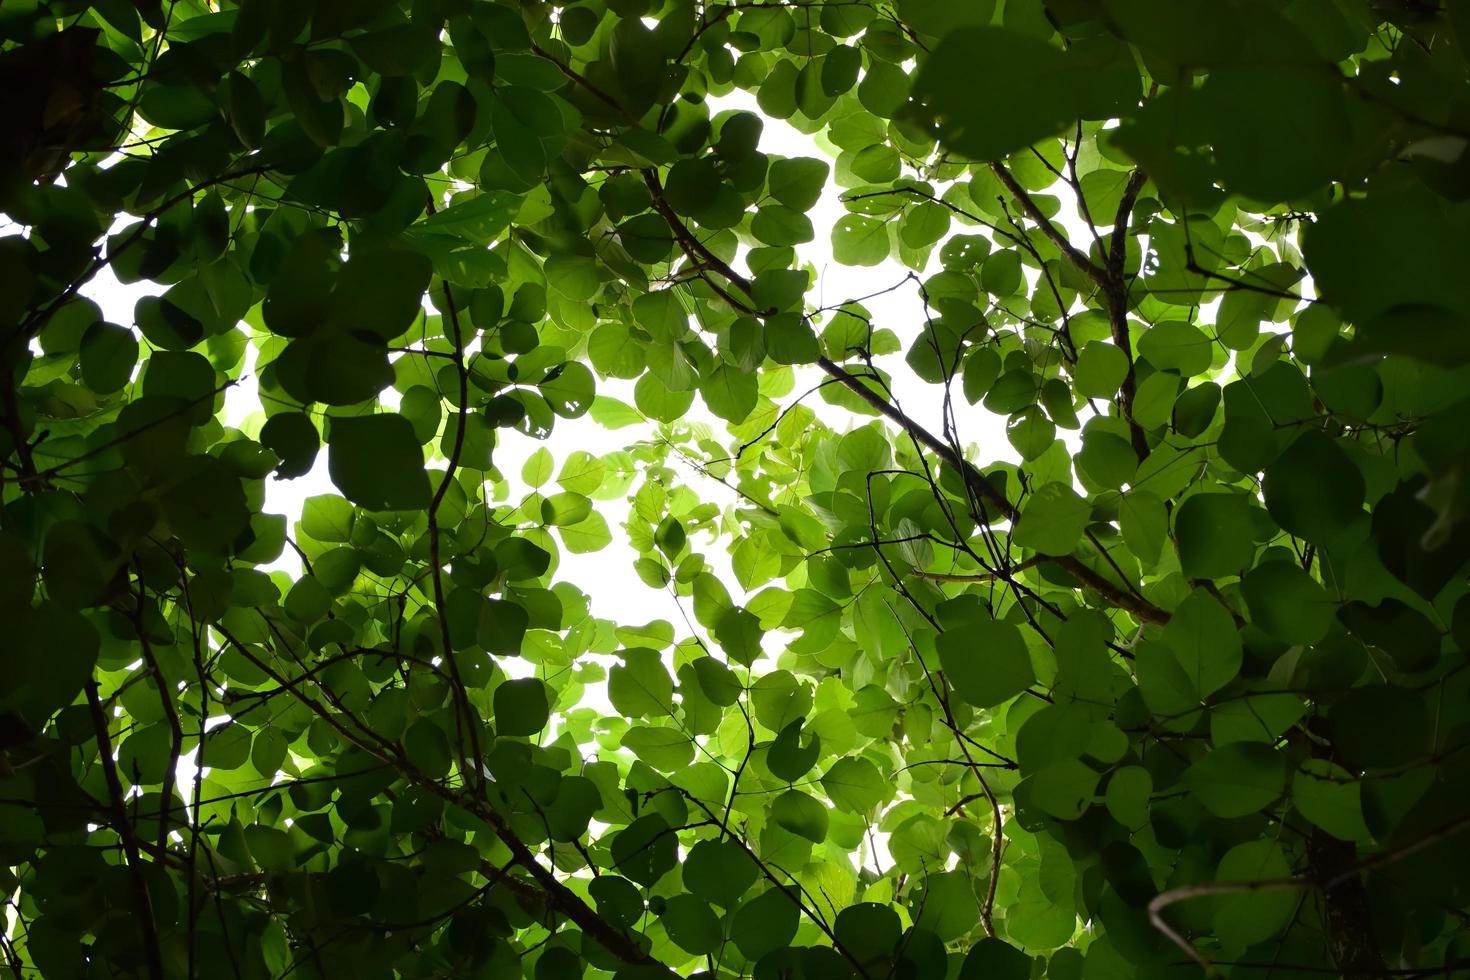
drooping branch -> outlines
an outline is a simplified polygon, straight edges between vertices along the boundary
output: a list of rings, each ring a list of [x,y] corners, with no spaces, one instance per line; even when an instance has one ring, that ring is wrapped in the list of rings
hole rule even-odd
[[[1106,303],[1112,341],[1126,357],[1127,369],[1119,390],[1119,409],[1129,428],[1131,446],[1140,461],[1150,454],[1145,434],[1132,416],[1137,385],[1133,353],[1127,325],[1128,285],[1125,273],[1126,242],[1132,210],[1147,177],[1140,167],[1129,174],[1115,217],[1104,266],[1100,266],[1072,244],[1062,230],[1042,213],[1034,200],[1001,162],[991,164],[992,171],[1018,204],[1024,214],[1039,227],[1068,260],[1096,284]],[[1078,189],[1079,207],[1085,207]]]

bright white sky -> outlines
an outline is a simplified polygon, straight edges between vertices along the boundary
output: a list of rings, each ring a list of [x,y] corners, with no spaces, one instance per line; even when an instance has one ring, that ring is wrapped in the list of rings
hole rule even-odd
[[[941,432],[941,390],[916,379],[901,361],[922,322],[924,308],[916,283],[910,282],[891,292],[873,295],[903,281],[910,271],[893,259],[876,268],[851,268],[834,262],[831,251],[830,230],[847,211],[840,200],[842,189],[832,182],[809,215],[815,229],[814,241],[798,247],[799,255],[818,272],[810,301],[823,307],[861,296],[876,325],[895,331],[904,349],[879,361],[892,373],[894,393],[905,411],[932,431]],[[586,556],[563,553],[556,576],[577,586],[589,596],[592,614],[631,626],[662,618],[674,625],[677,638],[688,637],[688,626],[673,595],[647,586],[631,571],[636,555],[620,532],[628,508],[625,500],[596,503],[614,533],[611,546]],[[548,446],[559,465],[575,448],[600,455],[653,436],[653,424],[608,431],[586,416],[576,420],[557,419]],[[980,445],[980,461],[1021,461],[1006,438],[1005,419],[956,397],[953,407],[962,441]],[[309,473],[294,480],[267,480],[265,510],[286,514],[294,526],[306,497],[336,492],[328,477],[324,450]],[[141,296],[162,290],[151,283],[121,284],[104,269],[84,291],[113,323],[133,324],[133,306]],[[830,159],[814,140],[783,121],[765,117],[761,150],[785,157],[807,156]],[[518,501],[529,491],[520,478],[522,463],[544,443],[517,435],[506,438],[495,451],[495,464],[509,484],[511,501]],[[240,426],[258,407],[251,346],[242,381],[226,394],[225,423]],[[676,461],[675,466],[701,498],[723,506],[741,503],[727,487]],[[744,597],[723,547],[710,548],[707,540],[693,541],[739,603]],[[813,397],[810,402],[827,424],[839,428],[868,422]],[[798,370],[794,390],[780,401],[783,407],[825,378],[816,366]],[[721,442],[730,442],[724,426],[697,399],[685,420],[708,424]],[[753,96],[738,92],[712,101],[712,110],[739,109],[758,111]],[[598,380],[598,391],[632,405],[632,382]],[[530,676],[536,666],[516,658],[500,658],[497,665],[513,676]],[[582,706],[611,710],[601,685],[586,690]],[[1081,241],[1086,227],[1065,209],[1056,222]],[[885,834],[869,835],[880,867],[890,865]],[[296,576],[301,571],[296,555],[288,548],[273,566]],[[180,761],[178,776],[183,786],[194,780],[193,751]],[[781,634],[766,634],[767,655],[780,653]],[[1060,437],[1076,442],[1077,433],[1061,431]]]
[[[924,308],[916,283],[908,282],[890,292],[880,292],[901,283],[910,271],[892,259],[875,268],[851,268],[833,261],[830,231],[847,210],[840,200],[842,189],[832,182],[809,215],[815,230],[815,239],[796,250],[818,273],[809,302],[828,307],[861,296],[877,327],[893,330],[904,349],[879,361],[893,377],[893,392],[906,413],[934,432],[942,432],[942,391],[917,379],[901,361],[921,326]],[[590,555],[563,553],[555,577],[574,584],[589,596],[592,614],[628,626],[660,619],[674,624],[676,637],[688,637],[688,625],[672,595],[646,586],[631,570],[636,554],[626,543],[620,529],[629,508],[623,499],[596,504],[613,532],[611,546]],[[586,416],[576,420],[557,419],[552,436],[546,443],[559,465],[576,448],[599,456],[655,435],[653,424],[608,431]],[[957,397],[952,406],[961,441],[979,446],[978,462],[1021,461],[1006,437],[1006,420]],[[763,116],[762,150],[780,156],[829,158],[814,139],[781,120],[764,117],[752,96],[740,91],[710,101],[712,112],[743,108]],[[267,480],[265,510],[286,514],[294,526],[306,497],[336,492],[328,477],[324,450],[309,473],[294,480]],[[134,324],[134,305],[142,296],[163,291],[153,283],[121,284],[105,268],[82,292],[99,305],[107,321]],[[529,491],[520,478],[523,461],[544,443],[514,434],[495,449],[495,463],[509,485],[509,501],[518,501]],[[259,409],[254,377],[254,347],[249,348],[242,382],[226,393],[225,422],[254,432],[262,420],[245,421]],[[729,489],[674,460],[673,464],[701,499],[727,506],[741,503]],[[723,547],[711,547],[708,540],[693,541],[739,603],[744,598]],[[1062,211],[1053,220],[1074,242],[1085,243],[1089,232],[1076,214],[1069,194],[1062,194]],[[813,397],[810,402],[826,423],[836,428],[868,422]],[[783,408],[826,377],[816,367],[797,370],[794,390],[780,401]],[[720,442],[731,442],[725,427],[696,400],[685,421],[707,424]],[[597,391],[633,405],[632,382],[599,379]],[[497,665],[513,676],[528,676],[536,667],[516,658],[500,658]],[[869,834],[879,866],[890,866],[886,833]],[[586,690],[583,706],[611,710],[600,685]],[[288,548],[273,566],[294,576],[301,571],[296,555]],[[186,786],[195,776],[193,750],[180,760],[178,778]],[[1080,447],[1079,432],[1058,431],[1074,454]],[[780,652],[781,635],[766,634],[768,656]],[[1037,272],[1027,267],[1024,273],[1033,285]],[[16,232],[12,225],[0,234]]]
[[[686,635],[685,626],[671,595],[645,586],[631,571],[636,554],[623,540],[619,529],[627,510],[625,501],[598,502],[597,506],[613,530],[613,545],[587,556],[563,553],[556,577],[576,585],[589,595],[593,614],[631,625],[662,618],[675,624],[677,635]],[[822,306],[872,294],[902,281],[909,271],[893,259],[876,268],[852,268],[835,263],[831,255],[830,230],[847,211],[840,200],[841,188],[832,182],[809,215],[816,230],[814,241],[798,247],[798,253],[818,271],[810,301]],[[559,463],[575,448],[598,454],[619,450],[654,433],[653,424],[608,431],[586,416],[576,420],[558,419],[547,445]],[[1020,461],[1005,436],[1005,419],[956,398],[954,406],[962,439],[980,444],[983,460]],[[906,348],[916,335],[924,308],[916,285],[911,282],[894,291],[864,300],[877,325],[895,331]],[[266,510],[296,519],[307,496],[336,492],[328,477],[324,450],[310,473],[294,480],[267,480]],[[937,433],[941,430],[939,390],[915,378],[900,362],[904,353],[887,356],[895,393],[904,410]],[[123,324],[134,323],[133,308],[140,296],[163,291],[153,283],[121,284],[104,269],[83,292],[100,305],[105,319]],[[808,156],[829,159],[813,139],[783,121],[765,117],[760,149],[783,157]],[[529,489],[520,480],[522,462],[543,443],[526,437],[510,436],[495,449],[495,463],[510,485],[510,500],[518,501]],[[225,423],[239,426],[258,406],[253,373],[254,348],[249,349],[243,381],[226,393]],[[678,467],[701,498],[723,505],[738,503],[731,491],[687,466]],[[808,401],[828,424],[838,427],[867,421],[813,398]],[[818,368],[799,369],[794,390],[781,401],[785,406],[825,378]],[[697,398],[687,420],[709,424],[717,437],[729,442],[723,424]],[[741,91],[712,101],[712,110],[745,109],[758,112],[754,98]],[[632,382],[599,379],[598,392],[632,403]],[[288,548],[273,567],[299,574],[297,556]],[[717,571],[728,571],[728,559],[720,547],[704,555]],[[742,594],[732,574],[721,575],[737,602]],[[501,664],[513,674],[531,666],[509,662]]]

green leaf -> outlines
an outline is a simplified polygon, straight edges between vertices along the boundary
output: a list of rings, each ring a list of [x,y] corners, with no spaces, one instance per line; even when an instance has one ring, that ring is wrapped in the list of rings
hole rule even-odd
[[[574,525],[584,521],[593,513],[591,500],[580,494],[564,492],[544,498],[541,507],[541,516],[544,523],[559,526]]]
[[[507,680],[494,690],[493,709],[497,732],[502,735],[513,736],[532,736],[542,731],[548,722],[549,708],[545,684],[533,678]]]
[[[1091,509],[1087,501],[1079,496],[1068,485],[1053,482],[1041,486],[1024,503],[1021,516],[1013,534],[1013,540],[1018,546],[1035,550],[1047,555],[1068,555],[1077,547],[1090,520]]]
[[[1404,765],[1422,758],[1428,752],[1431,740],[1432,722],[1424,699],[1403,688],[1380,683],[1355,688],[1334,703],[1327,714],[1333,740],[1345,764],[1359,771]]]
[[[892,956],[901,941],[903,926],[897,912],[889,906],[871,902],[861,902],[848,906],[839,913],[833,928],[836,939],[849,954],[862,963],[878,963]]]
[[[82,338],[80,348],[80,365],[83,379],[92,390],[100,394],[110,394],[123,388],[131,377],[138,358],[139,345],[132,331],[115,324],[99,321],[88,327]]]
[[[1251,570],[1242,581],[1242,590],[1254,624],[1270,635],[1287,643],[1308,645],[1318,642],[1327,634],[1333,620],[1336,605],[1321,585],[1294,564],[1284,561],[1269,561]]]
[[[629,717],[662,717],[673,713],[673,682],[657,651],[645,648],[634,648],[621,652],[623,663],[610,669],[608,684],[608,695],[614,709]]]
[[[702,657],[694,661],[693,666],[698,683],[705,696],[718,706],[727,707],[734,704],[743,690],[740,681],[730,669],[712,657]]]
[[[498,599],[487,599],[479,605],[478,621],[475,637],[477,643],[489,653],[499,656],[520,655],[523,640],[529,624],[529,615],[524,607],[513,601]]]
[[[810,158],[774,159],[770,165],[767,184],[770,194],[775,200],[797,212],[808,212],[819,200],[827,182],[830,166],[827,162]]]
[[[448,738],[442,729],[428,718],[417,720],[403,735],[404,750],[411,762],[424,773],[432,778],[442,778],[450,771],[452,760],[450,745]]]
[[[751,233],[764,244],[776,246],[792,246],[811,241],[814,236],[813,224],[803,213],[779,204],[760,208],[751,222]]]
[[[1091,398],[1110,398],[1117,392],[1127,374],[1128,366],[1127,357],[1122,350],[1111,344],[1092,340],[1080,349],[1074,372],[1075,383],[1078,394]]]
[[[828,833],[829,819],[827,810],[819,801],[799,790],[791,789],[777,797],[771,805],[771,818],[782,828],[818,844],[825,841]]]
[[[847,757],[837,761],[821,779],[822,786],[835,806],[845,812],[866,814],[889,796],[890,787],[874,764],[860,757]]]
[[[722,615],[715,626],[714,635],[722,651],[733,660],[745,666],[750,666],[762,654],[761,639],[764,634],[760,627],[760,620],[747,609],[731,608]]]
[[[354,51],[370,68],[387,76],[412,74],[417,68],[438,54],[440,49],[439,40],[434,34],[415,25],[403,24],[366,33],[352,38],[350,42]]]
[[[1265,808],[1280,798],[1285,789],[1286,759],[1268,745],[1256,742],[1236,742],[1216,747],[1186,770],[1185,781],[1191,792],[1207,810],[1219,817],[1228,818],[1242,817]]]
[[[1028,779],[1031,801],[1039,808],[1051,816],[1064,820],[1079,819],[1091,806],[1100,774],[1077,759],[1064,759],[1044,767]]]
[[[1124,170],[1098,169],[1082,174],[1079,181],[1083,198],[1094,223],[1106,224],[1111,222],[1121,203],[1129,174]]]
[[[742,422],[755,406],[758,394],[755,377],[727,365],[721,365],[700,385],[700,392],[711,412],[720,418],[733,423]]]
[[[1132,489],[1122,497],[1119,506],[1119,523],[1125,542],[1136,557],[1146,564],[1151,565],[1158,561],[1168,531],[1168,514],[1163,502],[1155,495],[1145,490]]]
[[[1155,324],[1143,332],[1138,341],[1138,354],[1157,368],[1176,372],[1185,378],[1209,370],[1214,354],[1211,340],[1199,329],[1186,321],[1172,320]]]
[[[1007,249],[990,253],[981,266],[981,285],[985,291],[997,297],[1005,297],[1013,295],[1020,289],[1024,282],[1019,250]]]
[[[601,487],[607,471],[607,465],[599,458],[581,450],[576,450],[567,455],[556,482],[565,491],[592,497]]]
[[[885,261],[889,254],[889,235],[886,221],[850,214],[839,219],[832,229],[831,236],[833,257],[842,264],[853,266],[876,266]]]
[[[1229,612],[1204,589],[1194,589],[1174,611],[1163,632],[1163,638],[1199,698],[1203,699],[1221,688],[1238,674],[1243,660],[1241,641]]]
[[[499,236],[510,224],[522,205],[522,198],[517,195],[499,191],[479,193],[472,197],[458,197],[452,206],[428,215],[415,225],[414,230],[461,237],[480,244],[488,244]],[[477,324],[482,319],[499,319],[499,317],[487,318],[480,314],[476,318]]]
[[[415,251],[399,248],[353,249],[346,265],[340,271],[332,297],[334,320],[350,329],[368,331],[386,340],[400,336],[421,312],[423,296],[428,287],[432,269],[428,258]]]
[[[660,917],[670,938],[688,953],[701,956],[715,951],[723,941],[719,918],[715,914],[708,903],[692,895],[674,895],[668,900]]]
[[[716,840],[704,840],[695,844],[690,850],[683,866],[683,880],[690,892],[724,909],[734,909],[759,876],[759,867],[735,839],[724,838]]]
[[[731,922],[730,937],[743,956],[753,961],[789,943],[796,934],[800,921],[799,909],[795,899],[779,886],[773,887],[744,903],[736,912]]]
[[[565,418],[577,418],[587,413],[592,406],[595,395],[595,377],[587,366],[579,362],[567,362],[548,374],[547,378],[537,384],[538,390],[556,414]]]
[[[546,483],[551,477],[554,471],[554,460],[552,455],[546,447],[538,447],[527,459],[523,465],[521,473],[522,479],[530,488],[538,488]]]
[[[1282,65],[1225,66],[1211,71],[1206,84],[1198,91],[1197,110],[1205,121],[1222,184],[1243,196],[1271,202],[1301,197],[1334,179],[1341,171],[1343,157],[1351,143],[1351,121],[1344,88],[1332,74],[1319,72],[1315,66]]]
[[[1267,509],[1283,530],[1312,542],[1321,543],[1359,517],[1365,497],[1365,483],[1362,474],[1338,445],[1324,434],[1309,431],[1297,438],[1264,472],[1263,487]]]
[[[922,63],[912,91],[925,118],[933,122],[940,140],[953,151],[979,161],[996,161],[1046,137],[1061,133],[1081,112],[1067,57],[1058,49],[1027,35],[995,27],[973,27],[949,32]],[[1006,92],[1025,92],[1025,98],[975,98],[973,94]]]
[[[1213,913],[1214,928],[1221,941],[1245,947],[1267,940],[1288,924],[1299,899],[1296,890],[1248,890],[1220,897]],[[1270,880],[1290,877],[1291,869],[1278,844],[1269,840],[1257,840],[1236,845],[1222,857],[1216,871],[1216,880],[1223,882]]]
[[[993,708],[1018,695],[1036,681],[1030,657],[1019,629],[1006,621],[976,619],[965,622],[963,628],[947,630],[938,637],[936,643],[945,677],[964,701],[976,707]]]
[[[1027,980],[1031,974],[1031,960],[1020,950],[1001,940],[986,937],[973,946],[965,958],[959,972],[959,980]]]
[[[231,771],[241,768],[249,758],[251,745],[251,731],[244,726],[237,724],[229,724],[211,730],[203,742],[200,754],[200,765],[223,771]]]
[[[271,416],[261,430],[260,443],[282,459],[275,472],[277,478],[290,479],[309,472],[320,448],[320,435],[308,415],[298,412],[284,412]]]
[[[1386,187],[1368,198],[1345,200],[1328,209],[1304,234],[1303,250],[1313,281],[1342,319],[1357,325],[1357,340],[1371,350],[1395,350],[1426,361],[1451,357],[1454,363],[1463,363],[1468,351],[1463,342],[1463,321],[1470,312],[1470,289],[1451,270],[1462,267],[1470,249],[1460,232],[1465,220],[1464,208],[1446,208],[1439,197],[1420,186]],[[1404,248],[1382,249],[1376,246],[1383,241],[1404,241]]]
[[[548,258],[544,268],[548,284],[564,296],[576,302],[584,302],[592,299],[601,284],[596,263],[590,258],[556,255]]]
[[[355,512],[348,501],[334,495],[319,495],[305,499],[301,514],[301,530],[310,537],[320,542],[346,542],[350,540],[354,524]]]
[[[644,726],[633,726],[624,735],[621,744],[651,766],[662,771],[671,772],[681,770],[693,761],[696,747],[689,737],[676,729]]]
[[[1141,766],[1133,765],[1116,770],[1108,780],[1104,800],[1108,812],[1118,823],[1131,830],[1144,826],[1148,822],[1150,814],[1149,805],[1153,787],[1152,777],[1147,769]]]
[[[651,886],[678,865],[678,841],[668,822],[659,813],[652,813],[638,818],[617,834],[612,840],[611,853],[614,869],[636,883]]]
[[[1238,574],[1250,565],[1254,556],[1254,525],[1247,500],[1243,495],[1226,493],[1200,493],[1189,497],[1178,509],[1175,519],[1175,531],[1178,543],[1181,570],[1186,577],[1193,579],[1221,578]]]
[[[794,782],[807,773],[816,762],[820,754],[820,736],[809,736],[807,746],[801,745],[801,730],[804,719],[798,719],[787,724],[768,748],[766,763],[768,770],[779,779]]]
[[[1326,832],[1344,841],[1360,841],[1371,835],[1364,821],[1361,782],[1344,768],[1325,759],[1306,759],[1301,762],[1298,771],[1292,776],[1291,801],[1301,815]]]
[[[348,500],[371,510],[409,510],[427,507],[433,494],[428,475],[424,470],[422,449],[409,422],[399,414],[384,414],[337,418],[332,421],[328,437],[328,469],[332,481]]]
[[[816,362],[821,355],[819,344],[810,324],[803,317],[781,314],[767,320],[763,335],[767,352],[771,359],[779,364],[802,364]]]

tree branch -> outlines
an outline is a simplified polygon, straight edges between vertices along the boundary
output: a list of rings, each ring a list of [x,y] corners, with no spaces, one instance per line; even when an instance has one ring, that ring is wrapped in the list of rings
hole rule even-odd
[[[138,923],[150,980],[164,980],[165,975],[156,923],[147,880],[143,872],[138,839],[125,807],[125,795],[117,772],[108,724],[95,679],[89,679],[84,687],[98,746],[98,753],[108,790],[111,821],[122,843],[137,907],[134,913]]]
[[[995,162],[990,165],[992,171],[1026,214],[1058,248],[1065,257],[1102,289],[1106,289],[1108,284],[1107,274],[1072,244],[1056,225],[1041,212],[1030,195],[1015,179],[1002,163]]]
[[[1125,355],[1127,366],[1126,373],[1119,390],[1120,411],[1129,428],[1131,445],[1140,462],[1148,456],[1149,448],[1145,434],[1134,418],[1133,407],[1136,395],[1136,371],[1127,320],[1128,303],[1128,286],[1124,273],[1127,238],[1132,209],[1146,178],[1141,168],[1136,168],[1129,176],[1115,217],[1108,257],[1108,265],[1104,290],[1107,299],[1112,341]]]

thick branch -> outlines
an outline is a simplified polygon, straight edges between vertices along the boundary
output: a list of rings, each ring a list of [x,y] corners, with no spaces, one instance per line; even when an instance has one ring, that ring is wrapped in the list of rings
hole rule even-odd
[[[650,192],[655,210],[665,219],[682,250],[691,261],[714,270],[749,298],[752,286],[750,280],[736,271],[695,236],[666,200],[663,188],[654,169],[644,169],[641,173]],[[756,310],[751,304],[732,297],[715,283],[704,277],[707,282],[729,302],[737,308],[754,315],[762,315],[763,311]]]
[[[1026,214],[1057,247],[1066,258],[1101,288],[1106,289],[1108,284],[1106,272],[1100,268],[1072,244],[1057,226],[1041,212],[1030,195],[1015,179],[1001,162],[993,162],[991,166],[992,171]]]
[[[1127,369],[1119,391],[1121,414],[1129,426],[1131,444],[1140,462],[1148,456],[1149,450],[1144,432],[1134,418],[1133,409],[1136,393],[1136,372],[1127,321],[1128,302],[1128,286],[1124,271],[1127,238],[1132,209],[1146,178],[1142,169],[1135,169],[1128,179],[1115,217],[1108,257],[1108,265],[1104,289],[1107,300],[1111,334],[1114,343],[1126,356]]]

